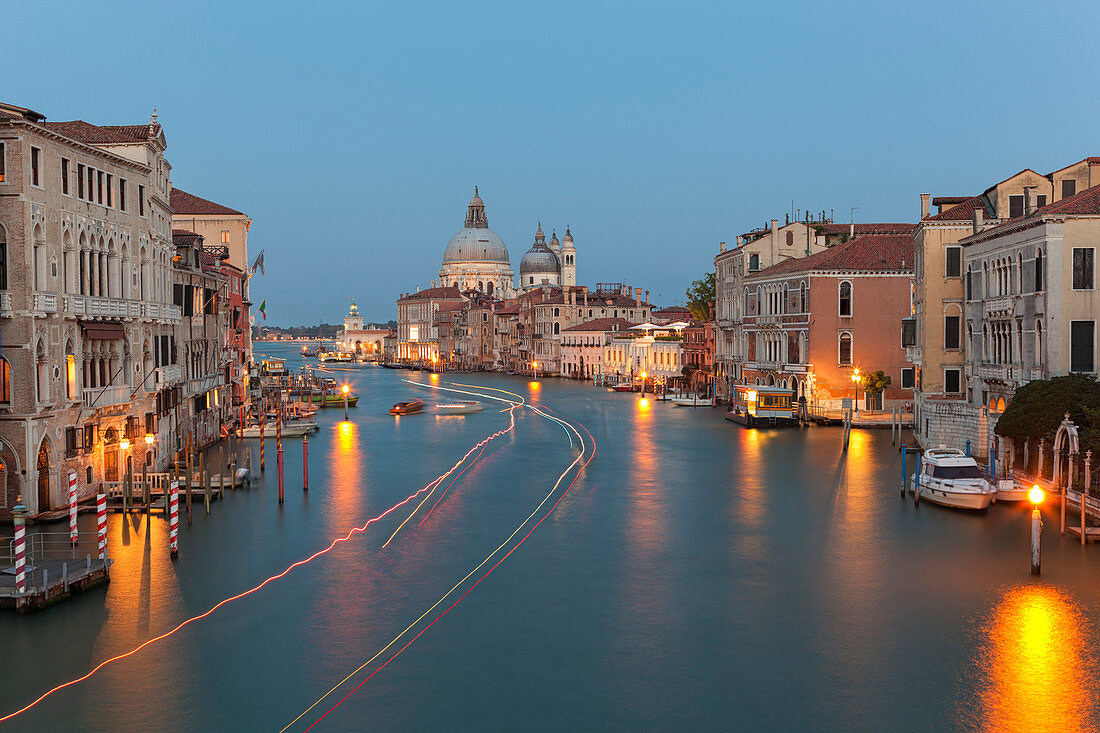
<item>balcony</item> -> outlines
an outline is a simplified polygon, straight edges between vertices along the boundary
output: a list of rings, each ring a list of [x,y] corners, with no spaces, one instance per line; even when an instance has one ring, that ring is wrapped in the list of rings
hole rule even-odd
[[[0,316],[12,317],[13,313],[11,298],[11,293],[4,292],[0,294]]]
[[[33,296],[33,311],[40,313],[57,313],[58,309],[57,295],[50,293],[39,293],[35,292]]]
[[[172,365],[166,365],[156,368],[155,373],[155,383],[158,388],[164,386],[174,384],[182,381],[182,367],[177,363]]]
[[[132,388],[129,384],[104,387],[87,388],[83,389],[83,403],[86,408],[99,409],[129,403]]]
[[[1015,365],[979,363],[976,370],[978,378],[985,380],[1004,382],[1020,382],[1024,371],[1020,366]],[[1032,370],[1027,370],[1029,377]]]
[[[66,314],[86,318],[137,319],[170,321],[176,323],[180,322],[182,315],[179,306],[139,300],[103,297],[98,296],[66,295],[63,299],[63,307]]]
[[[757,370],[778,371],[782,365],[780,361],[762,361],[758,360],[755,365]]]
[[[985,299],[983,302],[983,313],[986,317],[996,314],[1004,314],[1013,312],[1013,298],[1006,296],[1002,297]]]

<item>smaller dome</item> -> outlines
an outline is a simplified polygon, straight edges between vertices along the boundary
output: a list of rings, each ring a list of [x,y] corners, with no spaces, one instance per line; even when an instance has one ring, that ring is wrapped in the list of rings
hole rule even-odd
[[[546,247],[533,248],[523,255],[520,264],[520,275],[546,274],[557,275],[559,270],[559,262],[557,256]]]
[[[572,244],[574,241],[569,228],[567,227],[566,233],[563,239],[563,243]]]
[[[550,240],[550,244],[553,245],[559,244],[559,240],[556,236],[556,232],[552,232],[552,235]]]

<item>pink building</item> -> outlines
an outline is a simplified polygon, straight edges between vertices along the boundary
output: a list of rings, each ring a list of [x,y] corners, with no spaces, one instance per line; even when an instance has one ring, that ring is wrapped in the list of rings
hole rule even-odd
[[[911,314],[911,279],[913,272],[914,243],[911,234],[897,235],[864,235],[803,258],[787,260],[746,277],[743,293],[744,302],[743,351],[747,356],[743,374],[744,383],[787,386],[812,407],[840,408],[842,399],[855,397],[854,369],[864,373],[882,370],[892,381],[882,397],[859,394],[862,409],[880,408],[912,401],[913,372],[905,357],[898,321]]]

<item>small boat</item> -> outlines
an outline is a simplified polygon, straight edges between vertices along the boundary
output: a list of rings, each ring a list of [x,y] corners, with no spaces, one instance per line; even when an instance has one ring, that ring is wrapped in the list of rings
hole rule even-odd
[[[314,394],[309,396],[310,401],[323,407],[341,407],[344,403],[344,398],[342,394]],[[359,396],[354,394],[347,395],[347,403],[350,408],[356,406]]]
[[[468,414],[478,412],[483,410],[482,404],[477,401],[456,401],[456,402],[437,404],[434,409],[441,414]]]
[[[633,383],[627,382],[621,382],[610,387],[613,391],[620,392],[631,392],[635,391]]]
[[[422,411],[424,403],[419,399],[414,400],[399,402],[390,408],[390,414],[399,415],[417,413]]]
[[[997,484],[996,499],[998,502],[1003,501],[1025,501],[1029,499],[1030,485],[1026,485],[1016,481],[1013,477],[1012,478],[1000,479]]]
[[[910,478],[909,493],[918,492],[919,499],[948,507],[984,511],[997,498],[997,489],[988,481],[974,459],[957,449],[935,448],[924,451],[919,474],[915,474]]]
[[[676,406],[687,407],[710,407],[711,403],[709,399],[699,399],[696,395],[690,398],[678,397],[668,398],[671,403]]]

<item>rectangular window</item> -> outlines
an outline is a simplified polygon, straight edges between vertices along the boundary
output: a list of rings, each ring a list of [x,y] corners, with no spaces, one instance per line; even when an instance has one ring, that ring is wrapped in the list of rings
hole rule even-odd
[[[41,149],[32,146],[30,150],[31,168],[31,183],[35,186],[41,186],[41,174],[40,169]]]
[[[1094,345],[1095,341],[1095,321],[1071,321],[1071,332],[1070,355],[1071,359],[1070,372],[1086,372],[1090,373],[1095,371]]]
[[[1062,189],[1061,196],[1064,198],[1075,195],[1076,191],[1076,181],[1073,179],[1066,179],[1062,181]]]
[[[145,217],[145,187],[142,185],[138,185],[138,192],[139,216]]]
[[[104,172],[98,170],[96,175],[97,191],[96,199],[99,204],[104,204]]]
[[[902,328],[901,341],[902,347],[915,347],[917,344],[917,322],[915,317],[910,317],[902,320]]]
[[[78,439],[77,435],[78,429],[75,427],[67,427],[65,430],[65,449],[67,457],[72,457],[77,454],[78,446]]]
[[[1009,197],[1009,218],[1016,218],[1024,215],[1024,195],[1013,195]]]
[[[83,447],[86,452],[90,452],[94,449],[96,442],[96,427],[94,423],[87,423],[83,425]]]
[[[961,377],[959,369],[944,369],[944,393],[957,394],[961,393]]]
[[[960,317],[955,315],[949,315],[944,317],[944,348],[948,350],[956,350],[960,348]]]
[[[961,277],[962,269],[961,247],[957,246],[950,246],[946,248],[946,269],[945,273],[947,277]]]
[[[90,202],[94,202],[94,192],[95,172],[93,168],[89,167],[88,166],[86,179],[87,187],[87,195],[86,200]]]
[[[915,380],[914,377],[915,372],[914,368],[903,368],[901,371],[901,387],[904,389],[910,389],[914,387]]]
[[[230,242],[230,232],[227,230],[221,230],[221,243],[228,245]]]
[[[77,184],[78,182],[77,198],[83,199],[85,195],[84,191],[85,191],[84,177],[85,165],[77,163]]]
[[[1041,194],[1036,196],[1036,207],[1039,208],[1046,206],[1047,202],[1047,195]]]
[[[62,192],[65,195],[69,195],[70,191],[69,170],[69,160],[65,158],[61,158],[60,165]]]
[[[6,147],[4,143],[0,143],[0,182],[6,182],[6,168],[5,153]]]
[[[1094,264],[1095,248],[1073,248],[1073,263],[1072,286],[1074,290],[1090,290],[1094,288]]]
[[[109,208],[114,206],[113,181],[113,175],[109,173],[106,176],[106,204]]]
[[[0,242],[0,290],[5,290],[8,288],[7,275],[7,249],[6,242]]]
[[[126,179],[119,178],[119,209],[124,212],[127,210],[126,197]]]

